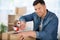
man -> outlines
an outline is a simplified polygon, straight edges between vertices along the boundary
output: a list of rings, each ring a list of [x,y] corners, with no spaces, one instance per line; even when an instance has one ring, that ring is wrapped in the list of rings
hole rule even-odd
[[[36,11],[32,13],[32,14],[20,17],[20,19],[18,19],[22,22],[22,26],[23,25],[26,23],[24,22],[33,21],[34,25],[33,31],[28,31],[19,33],[20,39],[21,40],[25,38],[23,37],[32,37],[37,39],[35,40],[57,40],[57,36],[58,24],[58,20],[57,16],[53,13],[47,10],[46,7],[44,0],[35,0],[33,3],[33,5],[35,10]]]

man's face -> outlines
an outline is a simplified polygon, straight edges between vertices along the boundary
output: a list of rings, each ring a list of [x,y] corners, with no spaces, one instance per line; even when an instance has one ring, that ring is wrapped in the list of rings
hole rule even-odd
[[[46,10],[46,6],[39,3],[38,4],[34,6],[35,11],[39,17],[42,17],[44,15]]]

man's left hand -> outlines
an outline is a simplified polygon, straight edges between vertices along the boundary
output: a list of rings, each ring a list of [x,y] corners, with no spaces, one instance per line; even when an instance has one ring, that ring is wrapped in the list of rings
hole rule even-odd
[[[25,32],[20,32],[18,35],[20,39],[20,40],[24,40],[26,38],[31,37],[36,38],[36,34],[35,31],[27,31]]]

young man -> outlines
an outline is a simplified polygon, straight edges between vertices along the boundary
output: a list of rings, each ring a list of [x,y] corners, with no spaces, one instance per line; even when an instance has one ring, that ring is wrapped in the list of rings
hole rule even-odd
[[[23,37],[32,37],[37,39],[35,40],[57,40],[57,36],[58,24],[58,20],[57,16],[53,13],[47,10],[46,7],[44,0],[35,0],[33,3],[33,5],[35,10],[36,11],[32,13],[32,14],[20,17],[20,19],[19,19],[22,23],[22,25],[26,25],[25,24],[24,22],[33,21],[34,25],[33,31],[28,31],[19,33],[20,39],[21,40],[25,38]]]

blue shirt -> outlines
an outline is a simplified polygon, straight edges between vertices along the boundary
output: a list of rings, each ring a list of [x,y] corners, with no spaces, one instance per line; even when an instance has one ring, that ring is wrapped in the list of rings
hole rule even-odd
[[[33,30],[36,31],[36,40],[57,40],[57,36],[58,24],[58,20],[57,16],[53,13],[47,10],[47,13],[43,20],[42,26],[42,30],[40,32],[39,27],[39,26],[41,23],[41,17],[38,16],[35,12],[29,15],[24,16],[20,17],[20,19],[18,20],[23,21],[29,22],[27,21],[33,21],[34,25],[34,26]]]

